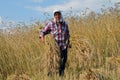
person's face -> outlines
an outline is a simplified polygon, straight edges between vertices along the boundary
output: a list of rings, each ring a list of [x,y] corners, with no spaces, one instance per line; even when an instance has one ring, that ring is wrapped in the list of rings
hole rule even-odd
[[[62,15],[58,12],[57,11],[54,15],[55,18],[58,22],[60,20],[61,16]]]

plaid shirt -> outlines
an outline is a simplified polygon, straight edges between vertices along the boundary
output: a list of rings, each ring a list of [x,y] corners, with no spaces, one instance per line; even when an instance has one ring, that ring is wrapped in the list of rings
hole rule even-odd
[[[70,36],[69,33],[68,24],[64,21],[60,24],[58,24],[54,21],[50,21],[50,22],[46,24],[46,25],[41,31],[40,36],[42,37],[49,33],[51,34],[57,43],[61,50],[62,49],[63,50],[67,48],[69,37]]]

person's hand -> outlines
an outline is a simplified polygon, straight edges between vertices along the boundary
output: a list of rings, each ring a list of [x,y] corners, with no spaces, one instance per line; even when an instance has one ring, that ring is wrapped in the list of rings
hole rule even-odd
[[[42,44],[43,43],[45,43],[44,37],[41,37]]]
[[[66,42],[68,48],[71,48],[70,40],[68,39]]]
[[[45,43],[45,41],[44,37],[38,37],[40,38],[42,43]]]

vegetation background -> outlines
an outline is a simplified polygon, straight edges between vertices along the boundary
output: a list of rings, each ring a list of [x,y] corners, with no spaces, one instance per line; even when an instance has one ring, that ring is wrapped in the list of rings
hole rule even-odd
[[[13,29],[11,30],[15,32],[13,34],[5,33],[0,32],[0,80],[120,80],[120,27],[120,7],[117,5],[111,8],[103,9],[102,9],[101,13],[97,14],[94,12],[90,12],[89,14],[83,13],[84,17],[76,16],[68,16],[65,18],[69,24],[70,34],[71,35],[70,40],[70,44],[71,48],[68,49],[68,58],[65,71],[65,75],[61,78],[57,75],[50,77],[47,76],[47,72],[48,64],[51,65],[53,64],[49,64],[49,60],[50,56],[53,56],[53,61],[54,63],[56,51],[55,53],[56,48],[54,45],[54,40],[48,35],[46,38],[45,44],[41,43],[40,39],[39,38],[39,32],[40,30],[43,26],[38,22],[34,23],[36,24],[31,26],[21,25],[23,26],[18,25]]]

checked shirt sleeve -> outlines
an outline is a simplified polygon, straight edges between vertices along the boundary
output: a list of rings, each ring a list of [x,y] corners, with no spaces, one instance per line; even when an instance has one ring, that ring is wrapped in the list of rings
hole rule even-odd
[[[40,31],[40,37],[46,36],[45,35],[50,33],[51,29],[50,30],[51,24],[49,23],[47,23],[45,27]]]
[[[66,22],[67,31],[66,29],[66,31],[68,41],[70,37],[68,25]]]

